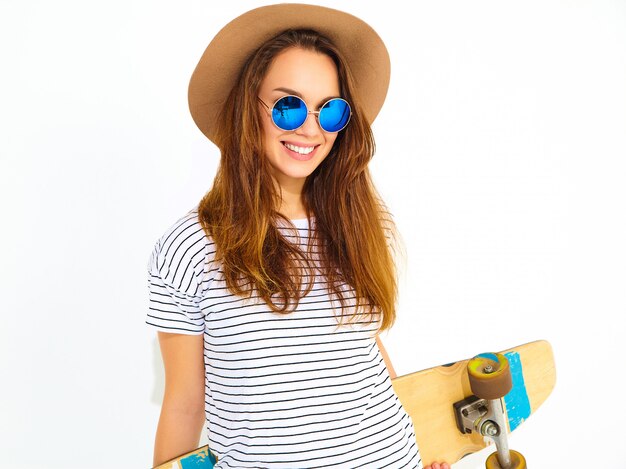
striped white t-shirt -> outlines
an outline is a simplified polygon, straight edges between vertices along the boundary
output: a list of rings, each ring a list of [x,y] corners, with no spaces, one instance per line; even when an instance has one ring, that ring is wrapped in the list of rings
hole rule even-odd
[[[338,325],[333,306],[322,278],[316,277],[312,291],[302,299],[294,312],[287,314],[275,314],[259,297],[243,298],[232,295],[226,287],[220,264],[214,258],[215,246],[199,224],[197,209],[193,209],[172,225],[155,244],[148,266],[149,306],[146,323],[160,331],[187,334],[204,334],[205,390],[207,429],[210,448],[218,458],[216,468],[372,468],[422,468],[412,422],[395,394],[383,359],[375,340],[374,324]],[[280,228],[288,239],[307,245],[309,231],[308,220],[292,220],[297,229]]]

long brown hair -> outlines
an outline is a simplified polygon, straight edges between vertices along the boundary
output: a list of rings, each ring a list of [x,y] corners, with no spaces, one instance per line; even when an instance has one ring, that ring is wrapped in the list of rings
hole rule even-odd
[[[342,304],[338,323],[363,321],[376,322],[381,330],[391,327],[396,317],[397,275],[391,248],[397,240],[395,226],[373,184],[368,167],[375,150],[373,134],[354,92],[354,80],[341,53],[329,39],[312,30],[287,30],[262,45],[245,63],[222,111],[216,142],[221,151],[221,158],[213,186],[199,204],[199,219],[207,235],[211,236],[216,246],[216,257],[221,263],[227,286],[232,293],[243,297],[252,295],[253,291],[277,313],[290,313],[313,286],[313,269],[317,267],[328,282],[329,293]],[[310,259],[311,245],[306,253],[283,236],[278,228],[278,221],[290,222],[275,210],[280,204],[280,196],[273,181],[268,160],[264,155],[261,117],[257,97],[260,85],[272,61],[281,52],[292,46],[329,55],[337,67],[341,96],[351,104],[353,115],[348,126],[339,133],[329,154],[306,180],[303,189],[303,202],[309,218],[315,217],[315,229],[311,232],[320,260],[314,265]],[[345,299],[346,291],[340,287],[345,282],[354,290],[356,314],[347,312]]]

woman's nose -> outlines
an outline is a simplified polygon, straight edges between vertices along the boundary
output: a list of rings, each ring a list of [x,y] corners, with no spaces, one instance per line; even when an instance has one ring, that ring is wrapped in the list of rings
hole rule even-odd
[[[309,113],[303,125],[296,130],[296,134],[311,136],[317,135],[322,131],[317,121],[316,115],[312,113]]]

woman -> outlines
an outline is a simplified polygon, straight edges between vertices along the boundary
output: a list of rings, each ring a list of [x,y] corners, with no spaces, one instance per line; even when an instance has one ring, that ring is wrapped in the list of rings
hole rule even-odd
[[[149,263],[151,306],[147,322],[157,329],[166,373],[165,394],[155,442],[155,465],[196,448],[205,420],[215,468],[357,468],[422,468],[411,420],[394,394],[390,379],[395,374],[377,334],[393,325],[397,290],[392,255],[393,225],[373,187],[367,167],[375,149],[370,125],[383,103],[389,80],[388,56],[380,37],[363,21],[337,10],[307,5],[283,4],[254,9],[231,22],[210,43],[192,77],[189,93],[190,109],[199,128],[221,149],[221,161],[213,186],[197,206],[171,226],[156,244]]]

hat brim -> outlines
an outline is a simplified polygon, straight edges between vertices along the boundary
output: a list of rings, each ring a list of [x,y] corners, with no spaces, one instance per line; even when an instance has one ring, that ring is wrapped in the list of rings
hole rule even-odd
[[[378,114],[385,100],[390,80],[390,61],[388,52],[382,40],[372,27],[362,20],[345,12],[325,7],[303,4],[284,3],[256,8],[237,17],[222,28],[206,48],[190,79],[188,94],[190,112],[197,126],[211,141],[215,141],[218,115],[236,80],[245,61],[260,45],[285,30],[301,28],[314,29],[331,40],[343,54],[355,79],[357,95],[366,118],[371,124]]]

